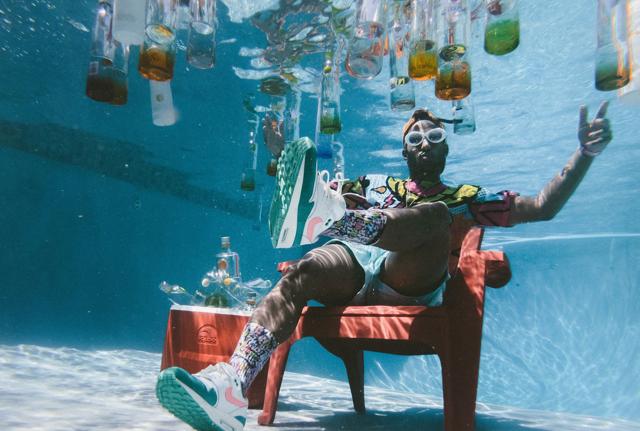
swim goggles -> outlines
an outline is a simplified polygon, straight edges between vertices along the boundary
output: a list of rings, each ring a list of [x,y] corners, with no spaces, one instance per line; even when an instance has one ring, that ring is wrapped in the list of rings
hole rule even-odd
[[[416,147],[421,144],[426,139],[429,143],[436,144],[443,142],[446,138],[446,131],[442,128],[436,128],[430,129],[426,132],[416,131],[412,131],[406,134],[404,139],[404,143],[408,146]]]

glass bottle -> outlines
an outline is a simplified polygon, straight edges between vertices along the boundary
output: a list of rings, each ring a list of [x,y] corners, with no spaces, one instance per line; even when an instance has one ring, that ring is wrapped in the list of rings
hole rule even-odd
[[[460,100],[471,93],[471,69],[468,52],[470,31],[470,16],[466,0],[441,0],[436,10],[439,53],[438,68],[435,86],[436,97],[443,100]]]
[[[129,46],[114,40],[114,59],[113,63],[109,69],[111,82],[113,87],[113,92],[109,103],[117,105],[123,105],[127,103],[128,97],[128,76]]]
[[[216,266],[221,284],[227,287],[240,283],[241,279],[239,254],[231,250],[230,237],[225,236],[221,238],[221,251],[216,256]]]
[[[318,103],[318,120],[319,130],[321,134],[332,135],[341,132],[340,106],[339,71],[338,67],[333,68],[331,56],[326,59],[322,73],[320,96]]]
[[[474,107],[470,96],[466,97],[467,98],[452,101],[453,124],[454,133],[458,135],[465,135],[475,133],[476,127]]]
[[[215,63],[215,44],[216,22],[216,15],[215,0],[192,0],[190,4],[192,18],[189,29],[189,35],[187,49],[187,62],[194,67],[201,69],[206,69],[214,67]]]
[[[138,70],[142,76],[148,79],[159,81],[164,81],[171,80],[173,76],[176,51],[175,41],[177,0],[148,0],[147,5],[147,10],[145,22],[145,36],[143,46],[140,52]]]
[[[404,4],[404,0],[393,0],[392,9],[393,18],[391,23],[390,40],[391,47],[389,56],[390,74],[390,106],[392,110],[402,111],[411,109],[415,107],[415,95],[413,82],[409,76],[409,54],[407,50],[407,43],[408,28]]]
[[[114,89],[111,77],[111,67],[113,63],[115,55],[115,47],[112,35],[113,17],[113,4],[111,0],[100,0],[98,4],[94,25],[92,31],[92,37],[89,67],[86,80],[86,95],[92,99],[101,102],[110,102],[113,97]]]
[[[487,53],[494,55],[504,55],[509,53],[516,49],[519,44],[520,38],[520,26],[517,0],[487,0],[485,29],[484,34],[484,48]]]
[[[349,44],[348,53],[346,59],[345,67],[348,73],[355,78],[368,79],[375,77],[381,72],[384,53],[385,36],[386,14],[385,0],[357,0],[355,19],[354,32]]]
[[[630,46],[630,59],[632,75],[628,84],[618,90],[618,96],[621,102],[628,104],[640,104],[640,1],[634,0],[630,2],[628,12],[628,27],[630,30],[628,37],[628,42]]]
[[[240,188],[245,191],[254,191],[256,186],[255,181],[255,177],[257,165],[258,153],[258,148],[256,138],[259,125],[258,115],[254,112],[250,112],[248,120],[248,152],[246,156],[245,166],[242,173]]]
[[[627,0],[598,0],[597,19],[597,41],[595,75],[595,86],[597,90],[604,91],[614,90],[623,87],[629,82],[631,73],[629,61],[629,53],[627,41]]]
[[[409,75],[412,79],[419,80],[429,80],[435,78],[437,73],[437,55],[436,32],[436,22],[434,14],[434,6],[435,0],[411,0],[411,23],[410,42],[409,65]]]
[[[149,80],[152,118],[152,122],[156,126],[162,127],[174,125],[176,123],[177,117],[173,102],[172,90],[171,89],[171,81],[157,81]]]
[[[113,28],[114,39],[128,46],[135,45],[142,45],[144,40],[146,5],[146,0],[116,0],[115,5],[115,14]]]

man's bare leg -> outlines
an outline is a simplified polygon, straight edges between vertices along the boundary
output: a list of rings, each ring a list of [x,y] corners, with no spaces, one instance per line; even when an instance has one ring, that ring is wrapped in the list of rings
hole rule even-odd
[[[297,323],[303,307],[312,299],[327,305],[340,305],[348,303],[362,287],[364,283],[364,271],[345,247],[338,244],[329,244],[310,251],[285,274],[270,293],[263,299],[252,315],[251,321],[261,325],[269,330],[279,342],[286,340],[292,333]]]

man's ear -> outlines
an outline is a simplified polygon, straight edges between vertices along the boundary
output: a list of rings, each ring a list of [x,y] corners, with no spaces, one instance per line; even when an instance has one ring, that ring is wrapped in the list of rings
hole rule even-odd
[[[403,149],[402,151],[402,155],[405,160],[407,158],[407,154],[406,150]]]

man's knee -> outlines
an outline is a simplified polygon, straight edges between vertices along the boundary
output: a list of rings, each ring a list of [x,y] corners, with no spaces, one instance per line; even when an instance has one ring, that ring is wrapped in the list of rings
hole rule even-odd
[[[442,202],[436,202],[418,206],[416,208],[420,210],[422,218],[421,223],[421,227],[427,229],[427,230],[431,237],[441,239],[448,239],[450,232],[451,217],[447,205]]]
[[[301,297],[307,300],[312,299],[315,283],[321,271],[318,259],[315,255],[309,253],[289,269],[282,279],[279,287],[285,296],[292,296]]]

